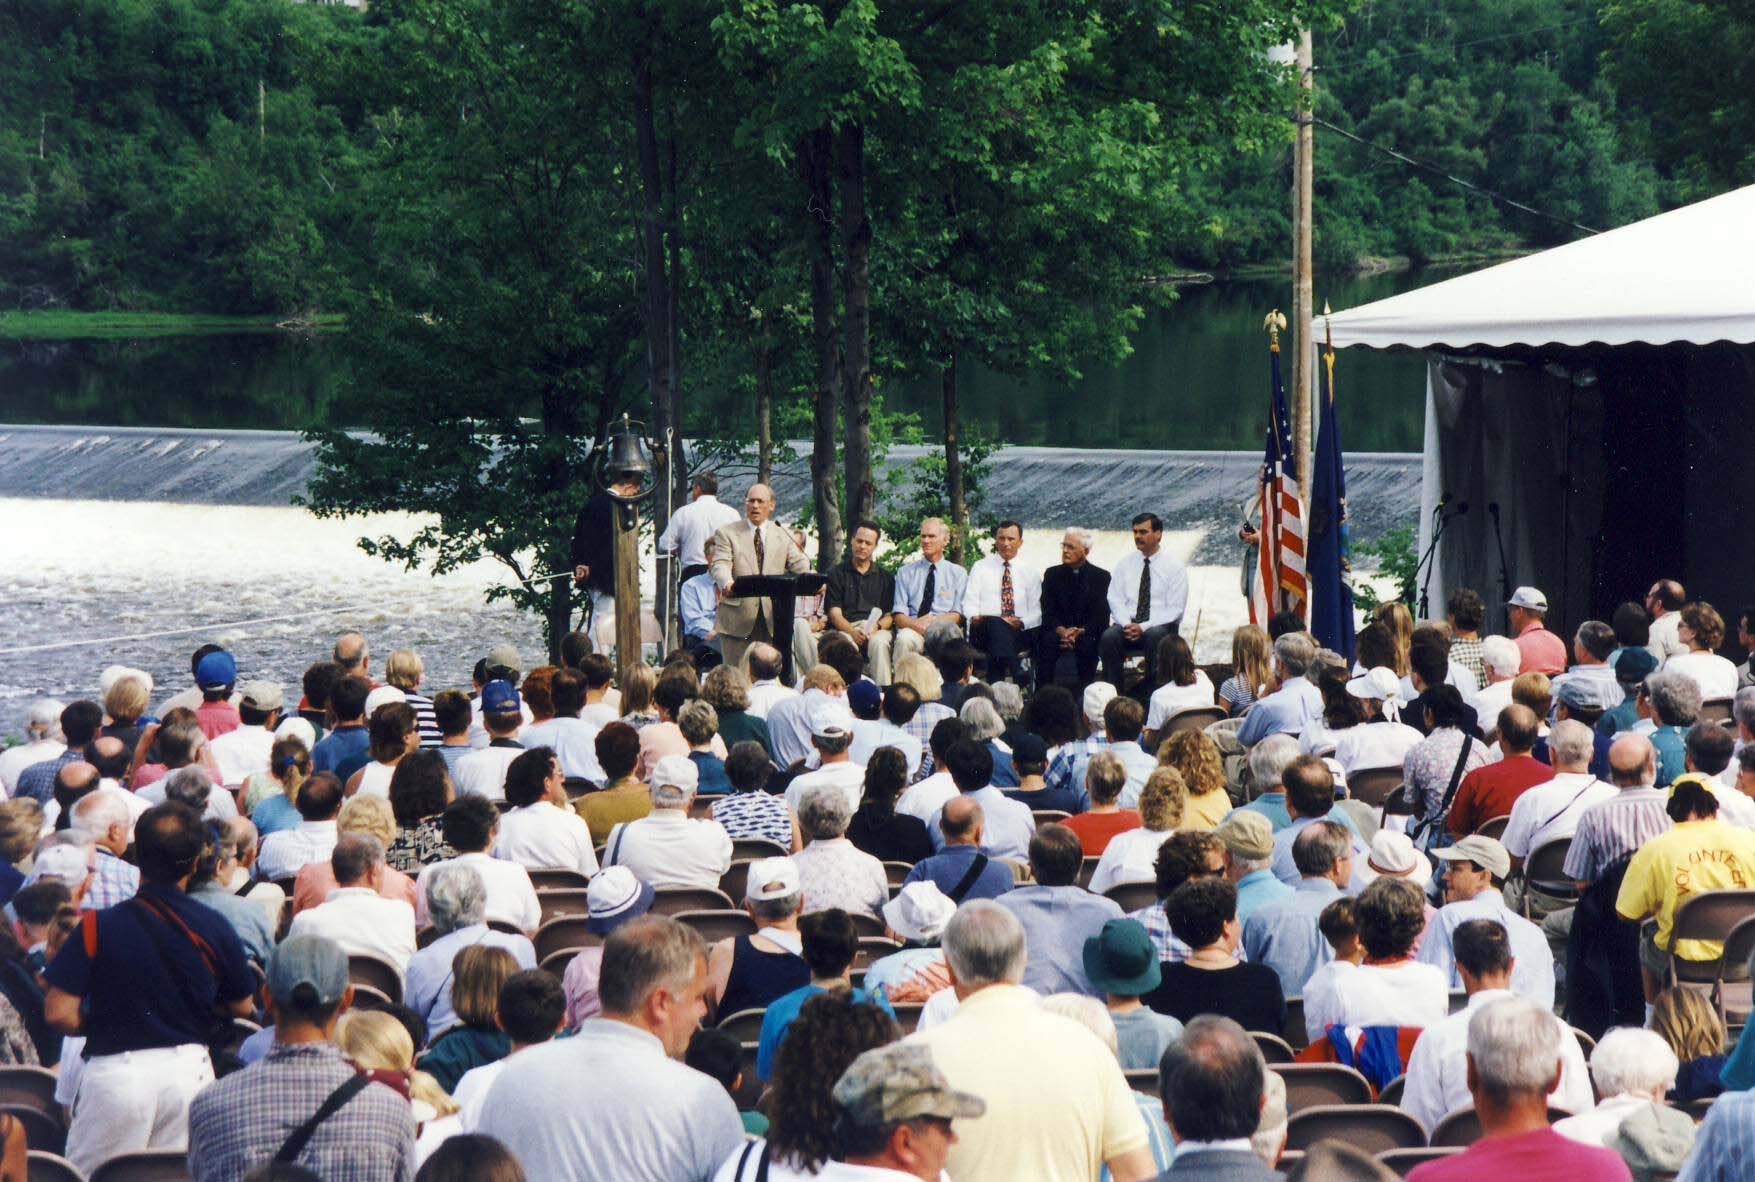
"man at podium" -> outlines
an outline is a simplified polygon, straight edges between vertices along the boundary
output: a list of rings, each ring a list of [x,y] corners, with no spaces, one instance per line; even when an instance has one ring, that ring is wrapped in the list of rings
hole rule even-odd
[[[715,620],[724,658],[727,664],[740,665],[746,648],[754,642],[773,642],[776,636],[774,603],[768,598],[728,596],[734,581],[745,576],[799,574],[810,571],[810,563],[788,530],[770,520],[775,506],[772,490],[764,484],[752,484],[744,500],[744,519],[719,528],[712,537],[710,571],[721,596]]]

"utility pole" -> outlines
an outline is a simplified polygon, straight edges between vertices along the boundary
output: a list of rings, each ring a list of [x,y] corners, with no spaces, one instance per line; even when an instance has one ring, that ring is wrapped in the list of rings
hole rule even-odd
[[[1299,103],[1296,115],[1293,194],[1294,240],[1292,320],[1294,401],[1293,414],[1298,482],[1301,500],[1309,504],[1312,444],[1312,399],[1314,358],[1312,248],[1313,218],[1313,38],[1308,28],[1302,32],[1296,48],[1295,65],[1298,73]]]

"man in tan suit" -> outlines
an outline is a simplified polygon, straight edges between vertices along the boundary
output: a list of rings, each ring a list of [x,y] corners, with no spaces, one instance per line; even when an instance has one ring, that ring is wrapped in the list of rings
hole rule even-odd
[[[734,580],[747,575],[802,574],[810,569],[808,560],[788,530],[770,520],[775,504],[771,488],[760,483],[750,487],[744,502],[745,519],[720,527],[712,537],[710,571],[720,593],[715,624],[726,664],[740,664],[750,643],[773,640],[773,603],[767,598],[733,598],[727,595]]]

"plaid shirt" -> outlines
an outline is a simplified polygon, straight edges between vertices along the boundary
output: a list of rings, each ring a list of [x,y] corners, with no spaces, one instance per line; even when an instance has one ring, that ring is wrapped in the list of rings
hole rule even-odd
[[[355,1073],[333,1043],[287,1045],[275,1043],[262,1060],[208,1086],[194,1098],[189,1111],[188,1166],[194,1182],[229,1182],[268,1162],[298,1127],[311,1117],[326,1099]],[[357,1094],[319,1126],[296,1160],[329,1182],[406,1182],[415,1172],[415,1121],[410,1103],[385,1085],[371,1084]]]
[[[100,910],[133,898],[139,889],[140,877],[138,868],[103,848],[98,846],[96,868],[80,907],[86,910]]]
[[[935,765],[930,745],[931,732],[939,722],[956,716],[956,712],[939,702],[927,702],[921,704],[915,716],[901,728],[908,734],[920,740],[922,747],[922,760],[919,768],[910,783],[916,783],[934,773]]]

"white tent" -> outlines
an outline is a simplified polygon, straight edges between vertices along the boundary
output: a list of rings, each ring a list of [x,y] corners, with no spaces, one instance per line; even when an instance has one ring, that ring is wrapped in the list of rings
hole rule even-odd
[[[1554,604],[1553,627],[1569,628],[1588,615],[1603,618],[1623,599],[1638,599],[1654,577],[1680,576],[1692,595],[1710,600],[1732,621],[1741,605],[1755,602],[1755,550],[1746,541],[1755,512],[1755,265],[1755,185],[1623,227],[1334,315],[1328,322],[1336,346],[1423,349],[1429,359],[1420,548],[1445,524],[1434,562],[1429,616],[1441,616],[1449,589],[1472,585],[1491,602],[1509,585],[1539,585]]]

